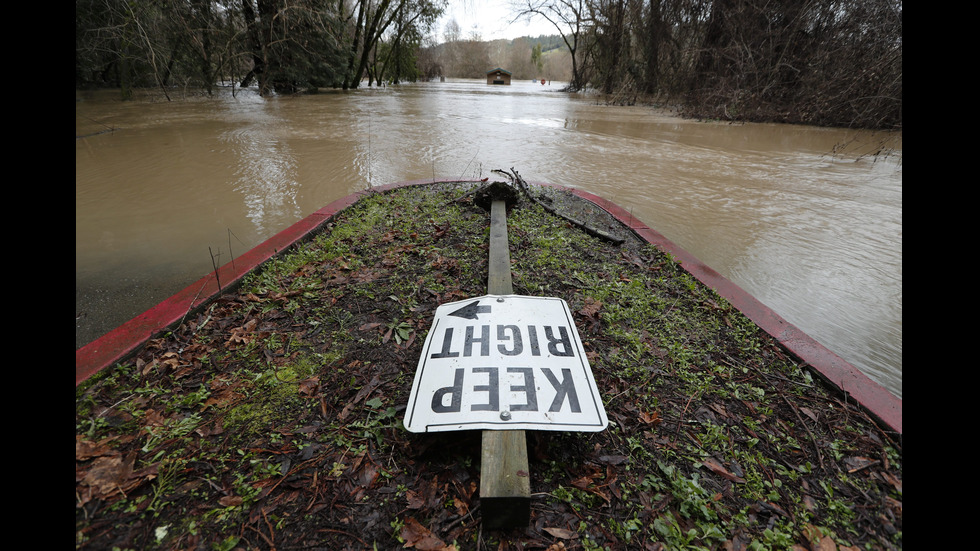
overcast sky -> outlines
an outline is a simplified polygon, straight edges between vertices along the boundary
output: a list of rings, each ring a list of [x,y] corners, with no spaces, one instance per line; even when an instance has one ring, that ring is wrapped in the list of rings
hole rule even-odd
[[[508,5],[508,0],[449,0],[449,4],[443,16],[437,24],[434,32],[441,43],[446,24],[454,17],[461,28],[463,37],[468,37],[473,29],[473,25],[477,26],[483,40],[490,40],[503,38],[511,39],[523,36],[532,36],[558,34],[553,25],[542,20],[535,21],[529,25],[522,22],[507,25],[513,16]]]

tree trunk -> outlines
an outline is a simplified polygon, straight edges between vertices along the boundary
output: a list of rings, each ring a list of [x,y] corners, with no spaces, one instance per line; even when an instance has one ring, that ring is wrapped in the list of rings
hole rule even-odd
[[[354,70],[358,47],[361,39],[362,29],[367,7],[367,2],[363,0],[358,5],[358,11],[357,20],[355,26],[355,33],[350,45],[346,70],[344,76],[342,88],[346,90],[357,87],[359,79],[354,80]]]
[[[213,92],[214,76],[211,57],[212,53],[211,35],[213,23],[212,6],[211,0],[197,0],[197,10],[201,35],[201,55],[200,64],[201,76],[208,96],[212,96]]]
[[[252,0],[241,0],[243,15],[245,21],[248,50],[250,51],[253,63],[253,67],[245,76],[240,83],[240,87],[247,87],[251,85],[253,79],[258,79],[262,89],[265,70],[265,66],[262,42],[255,10]]]
[[[363,34],[363,46],[358,66],[353,76],[353,87],[356,88],[369,63],[371,53],[375,48],[380,37],[390,23],[390,19],[385,21],[390,5],[390,0],[381,0],[378,5],[375,12],[371,18],[370,24]]]
[[[272,44],[272,27],[277,12],[275,0],[258,0],[257,7],[258,5],[259,42],[260,50],[257,52],[261,60],[260,64],[261,70],[255,71],[258,77],[259,89],[260,96],[268,96],[272,91],[272,79],[274,76],[270,70],[270,48]]]
[[[645,62],[646,67],[643,86],[644,91],[651,94],[656,93],[661,87],[661,73],[659,63],[661,45],[664,39],[664,30],[661,0],[650,0],[649,9],[647,15],[644,51]]]

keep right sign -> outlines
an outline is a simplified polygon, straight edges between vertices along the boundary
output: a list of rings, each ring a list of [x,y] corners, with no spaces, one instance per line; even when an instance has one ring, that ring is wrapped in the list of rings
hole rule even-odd
[[[489,295],[445,304],[437,308],[434,320],[423,347],[403,423],[412,433],[477,429],[484,430],[602,431],[608,424],[605,411],[567,303],[560,298],[511,295]]]

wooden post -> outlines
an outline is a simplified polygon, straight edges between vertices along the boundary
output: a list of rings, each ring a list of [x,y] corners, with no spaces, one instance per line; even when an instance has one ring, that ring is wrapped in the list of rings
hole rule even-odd
[[[503,295],[513,294],[506,215],[506,201],[502,199],[495,199],[491,204],[488,290],[488,294]]]
[[[530,483],[525,430],[501,431],[485,430],[482,434],[480,497],[483,525],[488,528],[504,528],[529,525],[530,520]],[[508,295],[513,294],[506,220],[506,201],[502,199],[493,199],[491,208],[488,295]]]

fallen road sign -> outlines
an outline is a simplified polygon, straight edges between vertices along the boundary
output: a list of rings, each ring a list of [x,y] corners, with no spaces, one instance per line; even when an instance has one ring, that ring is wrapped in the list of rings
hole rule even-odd
[[[560,298],[513,295],[488,295],[445,304],[437,308],[432,326],[425,341],[405,414],[404,425],[410,432],[432,432],[466,430],[538,430],[598,432],[606,428],[608,420],[570,310],[566,302]]]

